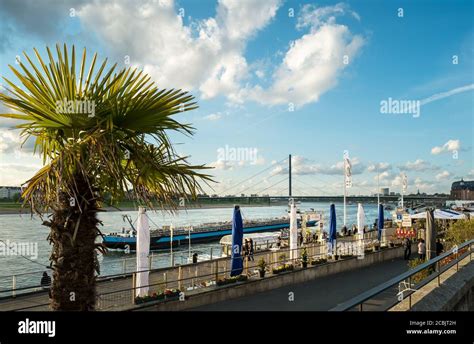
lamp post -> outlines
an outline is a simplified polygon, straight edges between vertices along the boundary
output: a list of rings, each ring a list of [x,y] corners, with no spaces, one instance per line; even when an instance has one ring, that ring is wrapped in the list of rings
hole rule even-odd
[[[191,232],[193,229],[192,225],[191,227],[190,225],[188,228],[188,257],[190,261],[191,259]]]
[[[170,228],[170,259],[171,267],[175,266],[174,265],[173,247],[173,226],[171,223]]]

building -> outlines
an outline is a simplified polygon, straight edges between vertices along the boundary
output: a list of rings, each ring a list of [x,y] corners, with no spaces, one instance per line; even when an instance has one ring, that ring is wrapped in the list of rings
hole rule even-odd
[[[389,196],[390,192],[389,193],[389,188],[380,188],[379,192],[380,192],[381,195],[385,196]]]
[[[474,181],[464,181],[462,178],[461,181],[457,181],[452,184],[450,197],[454,200],[474,200]]]
[[[0,199],[12,199],[16,196],[21,194],[21,188],[19,187],[4,186],[0,186]]]

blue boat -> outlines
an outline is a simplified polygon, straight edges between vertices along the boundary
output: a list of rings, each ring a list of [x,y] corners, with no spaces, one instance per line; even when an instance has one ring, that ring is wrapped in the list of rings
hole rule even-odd
[[[220,223],[218,224],[205,224],[198,227],[194,227],[192,231],[184,228],[179,228],[173,229],[173,235],[172,237],[173,247],[190,244],[218,241],[224,236],[232,233],[231,223]],[[132,229],[127,233],[116,233],[103,236],[103,244],[110,249],[123,249],[136,250],[136,232],[131,223]],[[289,220],[284,218],[261,221],[248,221],[244,223],[244,233],[252,233],[280,231],[289,228]],[[169,228],[150,231],[150,250],[171,248],[171,232]],[[314,220],[306,221],[306,226],[310,227],[315,226],[318,221]],[[298,227],[301,227],[301,220],[298,220]]]

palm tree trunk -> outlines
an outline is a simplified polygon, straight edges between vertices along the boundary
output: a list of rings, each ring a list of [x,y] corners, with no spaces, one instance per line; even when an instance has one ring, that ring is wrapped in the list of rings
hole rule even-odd
[[[53,280],[51,290],[51,302],[50,307],[54,310],[68,310],[87,311],[94,310],[96,298],[96,283],[95,272],[97,262],[95,248],[95,239],[99,232],[97,226],[99,222],[97,218],[97,201],[83,177],[77,177],[75,186],[79,196],[70,204],[70,197],[64,193],[60,195],[57,208],[53,209],[52,220],[48,225],[50,229],[50,242],[53,246],[51,257],[53,272]]]

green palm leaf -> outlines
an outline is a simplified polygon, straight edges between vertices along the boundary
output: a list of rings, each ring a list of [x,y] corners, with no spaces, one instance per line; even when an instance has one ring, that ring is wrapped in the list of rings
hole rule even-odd
[[[202,189],[199,182],[207,183],[212,181],[204,165],[190,165],[185,158],[177,156],[168,135],[168,131],[177,131],[191,136],[194,130],[190,125],[181,123],[174,118],[177,114],[198,108],[194,97],[185,91],[172,89],[168,90],[158,88],[148,75],[130,67],[117,71],[117,64],[107,68],[107,58],[99,64],[95,53],[87,67],[87,52],[84,48],[80,62],[76,64],[76,51],[73,45],[70,55],[66,45],[56,45],[56,55],[47,47],[47,59],[43,60],[35,48],[36,63],[24,52],[28,66],[20,62],[19,68],[8,66],[20,82],[16,84],[5,78],[8,93],[0,93],[0,101],[19,113],[5,113],[0,116],[19,120],[17,127],[21,129],[23,138],[35,137],[35,150],[42,155],[45,166],[25,184],[24,198],[38,211],[47,209],[56,201],[60,192],[64,192],[74,197],[78,197],[74,181],[79,176],[86,179],[99,198],[114,201],[130,196],[151,206],[155,200],[163,206],[173,206],[176,197],[195,197]],[[85,106],[68,108],[66,104],[91,104],[94,112],[84,111]]]

